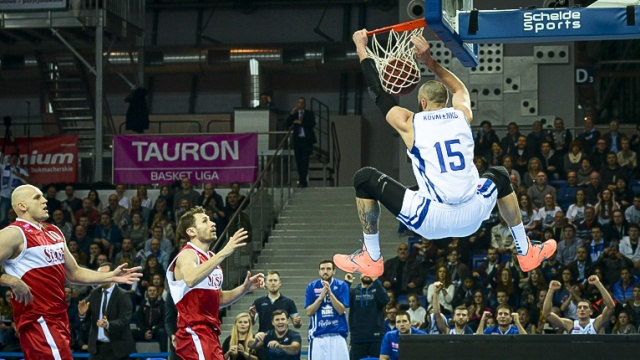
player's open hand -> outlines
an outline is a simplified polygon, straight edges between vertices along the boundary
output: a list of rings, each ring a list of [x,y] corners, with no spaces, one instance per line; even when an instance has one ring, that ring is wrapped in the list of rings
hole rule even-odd
[[[431,59],[430,45],[427,41],[421,34],[417,36],[411,36],[411,40],[414,45],[414,55],[417,60],[421,62],[426,64],[427,61]]]
[[[244,228],[240,228],[235,232],[233,236],[231,236],[229,240],[223,249],[218,253],[225,257],[225,258],[231,255],[236,249],[244,246],[247,244],[245,240],[248,238],[248,232]]]
[[[139,266],[131,268],[125,268],[129,264],[120,264],[112,273],[112,281],[116,283],[127,284],[132,284],[137,281],[141,278],[143,274],[139,271],[143,269]]]
[[[243,286],[245,290],[245,292],[249,292],[253,291],[257,289],[264,289],[264,274],[260,273],[257,274],[252,276],[250,271],[247,271],[247,273]]]
[[[81,316],[85,315],[89,308],[90,304],[91,303],[84,300],[81,300],[78,304],[78,311]]]
[[[551,290],[555,291],[560,289],[562,285],[561,284],[560,282],[556,280],[552,280],[549,285],[549,290]]]
[[[11,297],[21,304],[27,305],[33,302],[33,296],[30,288],[25,282],[20,279],[16,279],[11,287],[12,292]]]

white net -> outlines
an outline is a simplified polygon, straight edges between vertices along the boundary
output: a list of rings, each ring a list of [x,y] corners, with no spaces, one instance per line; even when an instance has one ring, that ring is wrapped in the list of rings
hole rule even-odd
[[[414,59],[413,46],[411,42],[411,36],[420,36],[424,28],[418,28],[413,30],[398,32],[391,30],[385,46],[381,45],[375,34],[372,35],[371,46],[367,48],[367,53],[370,58],[374,60],[378,71],[382,86],[389,94],[402,94],[413,89],[420,80],[420,71],[416,62]]]

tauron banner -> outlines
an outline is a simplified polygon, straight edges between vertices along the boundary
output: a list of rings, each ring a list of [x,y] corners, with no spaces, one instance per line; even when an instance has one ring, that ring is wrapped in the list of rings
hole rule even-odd
[[[12,154],[17,152],[20,156],[20,162],[19,166],[24,168],[30,175],[29,183],[37,185],[40,184],[47,184],[64,182],[73,183],[77,182],[78,174],[78,139],[77,135],[64,135],[62,136],[36,137],[31,137],[29,142],[25,137],[15,138],[15,142],[10,140],[5,147],[4,146],[4,140],[0,139],[0,149],[4,148],[5,154],[2,157],[3,161],[2,166],[8,163],[8,157]]]
[[[114,182],[118,184],[170,184],[186,177],[194,184],[207,183],[229,183],[235,181],[243,183],[254,182],[257,178],[257,133],[242,133],[236,134],[192,136],[186,137],[135,135],[114,135],[113,153],[114,163]]]

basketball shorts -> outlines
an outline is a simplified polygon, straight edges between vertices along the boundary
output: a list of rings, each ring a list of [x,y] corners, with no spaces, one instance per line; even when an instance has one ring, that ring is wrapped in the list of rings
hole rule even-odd
[[[20,345],[24,353],[25,359],[30,359],[47,360],[51,359],[58,360],[73,360],[70,347],[70,332],[67,314],[65,312],[64,315],[57,318],[43,317],[42,316],[35,321],[26,322],[18,329]]]
[[[497,201],[497,188],[491,180],[484,178],[480,178],[477,184],[477,190],[474,196],[466,202],[458,204],[444,204],[423,196],[418,192],[409,189],[405,192],[401,211],[396,218],[411,230],[430,240],[451,237],[462,237],[471,235],[480,227],[481,223],[489,217]]]
[[[337,360],[349,360],[349,352],[346,339],[337,334],[330,334],[317,337],[310,340],[309,349],[309,353],[308,360],[324,360],[328,359]]]
[[[211,326],[203,324],[199,324],[191,327],[179,328],[176,334],[176,353],[182,360],[223,360],[224,358],[218,335]]]

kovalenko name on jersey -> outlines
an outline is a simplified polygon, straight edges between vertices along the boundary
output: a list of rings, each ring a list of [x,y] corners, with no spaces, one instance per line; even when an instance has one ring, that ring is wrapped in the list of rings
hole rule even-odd
[[[456,119],[459,117],[458,113],[451,111],[453,112],[445,112],[431,113],[427,113],[423,115],[423,120],[428,120],[426,121],[433,120],[454,119]]]

